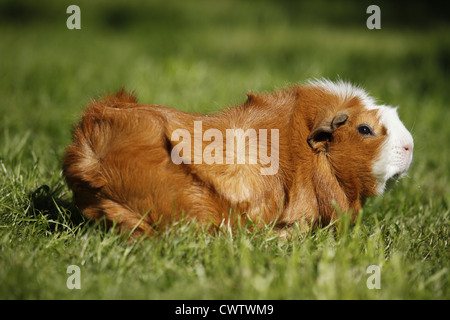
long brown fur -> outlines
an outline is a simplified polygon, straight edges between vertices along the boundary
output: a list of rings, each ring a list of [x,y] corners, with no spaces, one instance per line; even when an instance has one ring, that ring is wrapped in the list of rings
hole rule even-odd
[[[216,226],[225,225],[235,226],[238,221],[249,219],[258,223],[270,223],[276,221],[279,226],[290,225],[297,222],[305,228],[320,221],[326,225],[336,217],[336,208],[356,215],[367,197],[375,194],[376,181],[371,174],[371,160],[376,157],[386,136],[386,129],[379,125],[375,112],[364,109],[358,97],[342,98],[311,85],[293,87],[273,94],[248,94],[248,100],[240,106],[209,115],[187,113],[162,106],[138,104],[135,96],[122,90],[115,95],[91,103],[73,132],[73,142],[68,146],[63,165],[63,172],[69,186],[73,191],[75,201],[86,217],[96,220],[104,218],[111,224],[115,223],[122,232],[134,231],[134,235],[151,234],[155,228],[169,225],[184,214],[204,224]],[[279,130],[279,169],[276,175],[260,175],[261,164],[217,164],[195,163],[195,159],[190,155],[191,164],[175,164],[171,158],[171,151],[177,142],[171,141],[172,133],[179,128],[187,129],[194,138],[194,121],[202,121],[202,133],[211,128],[218,129],[226,136],[225,130],[230,128]],[[375,139],[363,139],[355,128],[362,122],[370,124],[378,134]],[[348,118],[344,124],[332,124],[337,115],[344,111]],[[331,135],[320,129],[334,126]],[[202,151],[211,143],[205,140],[202,144]]]

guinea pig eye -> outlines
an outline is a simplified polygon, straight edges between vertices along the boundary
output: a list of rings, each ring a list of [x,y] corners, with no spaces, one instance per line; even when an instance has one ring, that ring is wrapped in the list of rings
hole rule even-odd
[[[368,125],[363,124],[359,126],[358,127],[358,132],[363,136],[373,136],[374,134],[372,130]]]

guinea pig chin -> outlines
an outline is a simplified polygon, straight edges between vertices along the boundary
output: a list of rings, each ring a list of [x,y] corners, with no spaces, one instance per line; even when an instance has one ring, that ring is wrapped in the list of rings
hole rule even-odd
[[[397,179],[403,177],[406,173],[412,161],[414,144],[412,136],[400,120],[398,116],[396,108],[385,106],[378,106],[377,108],[381,123],[387,130],[387,134],[386,139],[380,150],[379,156],[374,162],[372,172],[377,181],[377,194],[381,194],[385,190],[386,184],[390,179]]]

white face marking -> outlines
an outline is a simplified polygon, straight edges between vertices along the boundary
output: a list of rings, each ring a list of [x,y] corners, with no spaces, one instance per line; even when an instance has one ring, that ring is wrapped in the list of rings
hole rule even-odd
[[[377,109],[380,116],[380,120],[387,130],[387,139],[382,147],[379,158],[374,160],[372,172],[374,176],[378,181],[377,192],[379,194],[383,193],[386,183],[389,179],[403,176],[408,169],[412,161],[414,144],[412,136],[400,120],[398,116],[396,108],[382,105],[384,106],[370,107],[368,109]]]

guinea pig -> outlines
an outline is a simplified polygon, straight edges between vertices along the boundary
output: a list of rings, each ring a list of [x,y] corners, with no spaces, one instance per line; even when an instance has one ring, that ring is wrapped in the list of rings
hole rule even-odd
[[[413,151],[413,138],[400,120],[395,108],[377,104],[363,89],[341,81],[315,80],[302,85],[295,85],[279,92],[261,94],[247,93],[248,99],[241,105],[212,114],[193,114],[162,106],[139,104],[134,95],[121,90],[116,94],[91,102],[73,133],[73,141],[68,147],[63,162],[63,173],[74,197],[74,201],[86,217],[96,220],[104,219],[120,231],[130,233],[134,236],[149,235],[163,226],[169,226],[183,216],[213,228],[231,225],[231,229],[250,219],[257,226],[273,223],[279,228],[297,224],[303,229],[328,224],[337,217],[337,211],[349,213],[354,219],[368,197],[382,194],[388,180],[397,179],[405,174],[411,164]]]

